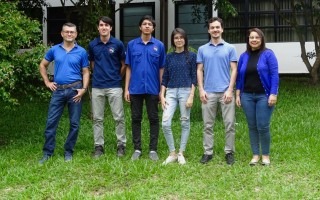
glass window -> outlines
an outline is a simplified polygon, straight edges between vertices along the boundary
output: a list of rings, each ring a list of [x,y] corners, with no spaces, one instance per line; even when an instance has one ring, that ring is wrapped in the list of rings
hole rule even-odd
[[[237,0],[232,0],[230,1],[238,11],[238,17],[229,17],[224,19],[224,29],[223,38],[227,41],[231,43],[243,43],[244,41],[247,30],[254,27],[257,27],[264,31],[266,38],[268,42],[294,42],[299,41],[294,30],[293,30],[284,17],[288,17],[292,16],[290,0],[278,1],[280,9],[280,14],[276,10],[273,1],[257,0],[245,0],[241,2]],[[307,30],[308,28],[304,20],[302,13],[298,13],[298,22],[304,30],[303,33],[307,41],[311,39],[311,32]],[[223,13],[218,13],[219,17],[223,18]]]
[[[212,11],[206,12],[205,7],[204,5],[195,6],[192,2],[176,2],[176,16],[175,27],[179,27],[185,30],[188,36],[189,44],[189,46],[194,48],[196,49],[200,46],[208,42],[209,38],[206,20],[212,16],[205,16],[210,13],[211,15]],[[194,14],[195,11],[200,14],[198,19]]]
[[[150,15],[154,17],[154,3],[144,3],[142,4],[125,4],[121,5],[120,22],[120,36],[121,42],[122,40],[125,45],[131,40],[135,38],[140,36],[139,23],[140,19],[145,15]]]

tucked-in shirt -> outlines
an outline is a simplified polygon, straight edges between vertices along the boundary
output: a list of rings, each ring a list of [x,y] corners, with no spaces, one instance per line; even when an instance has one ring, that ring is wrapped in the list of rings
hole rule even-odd
[[[68,52],[64,49],[63,44],[63,43],[55,45],[53,47],[49,49],[45,56],[45,59],[50,62],[54,61],[54,82],[55,82],[60,85],[65,84],[69,84],[78,81],[82,80],[82,68],[85,68],[89,66],[88,55],[85,49],[80,46],[76,44],[75,45],[73,49],[72,49]]]
[[[268,49],[264,49],[260,54],[260,55],[257,66],[257,70],[264,89],[266,95],[269,96],[270,94],[274,94],[277,95],[278,93],[279,82],[278,63],[277,59],[275,55],[272,50]],[[236,84],[236,88],[240,90],[240,92],[243,92],[247,65],[249,57],[249,53],[247,51],[240,55],[237,71],[238,71],[237,76]]]
[[[197,68],[196,59],[196,54],[193,52],[189,52],[183,51],[185,52],[178,53],[174,52],[170,53],[166,56],[166,62],[162,79],[162,85],[166,87],[167,88],[174,88],[191,87],[193,83],[195,87],[197,83],[196,72]]]
[[[237,60],[236,50],[234,46],[224,41],[216,45],[212,44],[210,40],[210,42],[206,44],[199,47],[197,57],[197,63],[202,63],[204,70],[204,90],[207,92],[224,92],[228,89],[230,81],[230,62],[236,62]]]
[[[99,37],[96,38],[89,43],[89,60],[94,62],[94,66],[92,80],[92,88],[113,88],[122,87],[121,66],[121,60],[125,60],[125,49],[123,43],[119,40],[111,36],[106,44],[103,43]]]
[[[165,52],[165,48],[162,42],[152,37],[150,41],[146,44],[143,43],[141,37],[139,37],[130,41],[127,46],[126,57],[125,63],[130,67],[131,71],[131,76],[129,86],[129,94],[147,94],[158,95],[160,91],[160,69],[164,67],[165,63],[165,58],[166,54]]]
[[[260,78],[258,74],[257,67],[259,56],[260,51],[256,50],[258,51],[255,51],[251,52],[248,60],[247,67],[245,74],[244,88],[244,92],[251,93],[264,93],[264,89],[260,80]]]

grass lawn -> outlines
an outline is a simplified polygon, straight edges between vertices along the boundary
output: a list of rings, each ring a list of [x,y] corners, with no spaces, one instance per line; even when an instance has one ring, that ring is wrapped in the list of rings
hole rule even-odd
[[[242,109],[236,109],[237,124],[236,129],[236,163],[231,167],[226,165],[224,158],[224,130],[220,113],[217,118],[215,129],[215,155],[213,160],[205,165],[198,163],[203,153],[202,140],[202,124],[201,111],[199,98],[195,97],[195,104],[192,111],[191,133],[185,154],[187,162],[183,167],[175,163],[164,166],[160,165],[168,155],[168,149],[161,129],[158,146],[160,161],[154,162],[148,159],[148,121],[144,119],[142,127],[143,138],[143,154],[140,160],[134,162],[130,160],[133,149],[131,138],[131,128],[130,109],[127,103],[125,104],[127,135],[128,139],[126,156],[120,159],[116,155],[116,140],[114,132],[115,128],[109,108],[106,109],[105,124],[105,155],[99,159],[93,159],[91,155],[93,148],[93,136],[92,123],[90,119],[90,108],[88,100],[84,101],[83,113],[81,121],[81,129],[76,147],[73,162],[64,163],[63,152],[63,146],[69,127],[67,112],[62,116],[57,133],[57,143],[54,157],[42,166],[37,163],[42,155],[42,148],[44,140],[43,134],[47,113],[48,102],[27,102],[21,101],[21,106],[14,111],[4,110],[4,104],[0,102],[1,109],[0,116],[0,199],[154,199],[313,199],[320,199],[320,155],[320,138],[319,134],[320,126],[320,88],[316,86],[311,86],[305,78],[282,78],[277,106],[273,115],[271,128],[272,134],[271,159],[272,164],[268,167],[258,166],[251,168],[248,164],[251,159],[251,153],[246,122]],[[176,142],[178,148],[180,133],[179,117],[175,115],[173,122]]]

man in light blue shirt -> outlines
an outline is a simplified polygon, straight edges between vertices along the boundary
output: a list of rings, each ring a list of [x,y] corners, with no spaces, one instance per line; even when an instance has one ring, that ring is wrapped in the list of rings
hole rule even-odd
[[[236,51],[234,47],[222,39],[223,27],[223,20],[217,17],[213,17],[208,22],[208,32],[211,37],[210,42],[200,47],[199,46],[197,57],[197,74],[200,99],[202,103],[202,113],[204,124],[203,137],[204,153],[200,161],[200,162],[204,164],[208,162],[212,159],[213,155],[214,133],[213,135],[214,122],[217,112],[218,103],[220,104],[226,133],[226,142],[224,150],[226,155],[225,157],[228,165],[232,165],[234,162],[234,155],[235,147],[234,149],[235,131],[235,102],[233,93],[237,71],[237,60]]]

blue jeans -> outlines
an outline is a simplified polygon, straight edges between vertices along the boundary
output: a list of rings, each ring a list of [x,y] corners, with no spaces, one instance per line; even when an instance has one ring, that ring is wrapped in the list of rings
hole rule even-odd
[[[77,103],[73,101],[73,97],[77,94],[77,89],[82,88],[82,83],[80,83],[75,86],[70,88],[64,89],[58,89],[53,92],[49,106],[48,115],[45,132],[45,143],[43,149],[43,153],[50,156],[54,153],[55,146],[56,142],[55,138],[56,134],[56,130],[58,126],[59,121],[63,113],[65,105],[67,105],[69,113],[70,128],[69,133],[64,146],[65,151],[65,155],[73,155],[73,150],[77,140],[80,124],[81,111],[82,107],[82,102]]]
[[[162,127],[167,144],[170,152],[175,151],[174,140],[172,132],[171,125],[172,119],[177,106],[179,103],[180,111],[181,130],[180,151],[185,151],[190,132],[190,113],[191,109],[186,107],[186,103],[190,94],[191,90],[191,88],[168,88],[166,91],[166,101],[167,103],[166,108],[163,112],[162,121]]]
[[[274,106],[270,107],[268,104],[268,98],[265,94],[245,93],[241,93],[241,104],[245,113],[248,125],[249,131],[250,142],[253,155],[260,155],[260,150],[259,146],[261,145],[262,155],[269,155],[270,151],[270,144],[271,140],[270,131],[270,122],[272,113],[274,109]]]

